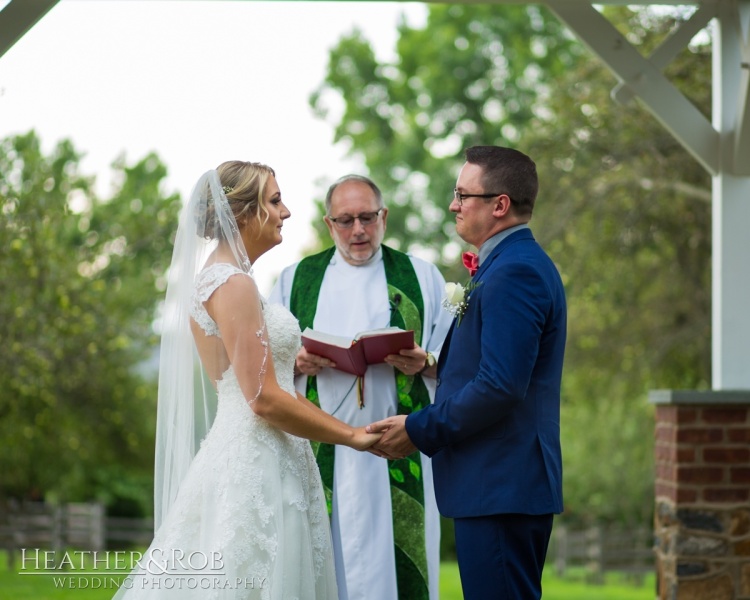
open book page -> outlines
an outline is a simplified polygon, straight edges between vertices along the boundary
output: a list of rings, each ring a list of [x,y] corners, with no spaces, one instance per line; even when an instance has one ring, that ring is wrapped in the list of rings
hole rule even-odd
[[[326,344],[343,348],[349,348],[353,343],[352,339],[306,328],[302,333],[303,337]]]
[[[354,337],[354,341],[356,341],[368,337],[378,336],[383,334],[387,334],[401,332],[406,331],[396,326],[369,330],[357,333]]]

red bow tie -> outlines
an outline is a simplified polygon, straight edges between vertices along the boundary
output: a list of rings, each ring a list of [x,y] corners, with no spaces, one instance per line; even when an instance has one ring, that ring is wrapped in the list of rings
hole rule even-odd
[[[464,252],[462,256],[463,264],[469,271],[472,277],[477,271],[479,267],[479,258],[477,254],[470,252]]]

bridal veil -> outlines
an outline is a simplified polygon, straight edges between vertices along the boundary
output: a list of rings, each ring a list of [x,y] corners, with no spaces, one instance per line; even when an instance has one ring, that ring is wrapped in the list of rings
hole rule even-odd
[[[221,182],[218,171],[210,170],[201,176],[181,212],[168,279],[166,297],[161,317],[161,339],[155,457],[155,473],[154,508],[155,530],[159,528],[176,497],[180,485],[203,439],[210,428],[215,414],[215,383],[208,377],[199,360],[191,328],[191,304],[194,300],[195,279],[213,252],[220,246],[240,270],[252,276],[251,265],[232,209],[231,188]],[[257,338],[257,351],[249,368],[257,370],[257,388],[244,391],[251,400],[259,395],[263,382],[268,348],[260,298],[256,291],[256,298],[248,297],[248,305],[257,307],[259,328],[256,332],[242,332]]]

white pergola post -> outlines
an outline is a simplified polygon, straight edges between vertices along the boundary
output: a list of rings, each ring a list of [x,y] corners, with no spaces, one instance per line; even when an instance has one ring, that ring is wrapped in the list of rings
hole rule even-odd
[[[713,49],[713,126],[720,136],[719,171],[713,176],[712,257],[713,279],[712,288],[712,387],[716,390],[750,390],[750,260],[750,155],[746,150],[748,138],[747,126],[750,110],[747,106],[750,74],[750,44],[747,36],[750,25],[750,2],[743,0],[738,7],[729,3],[720,3],[718,17],[714,22]]]

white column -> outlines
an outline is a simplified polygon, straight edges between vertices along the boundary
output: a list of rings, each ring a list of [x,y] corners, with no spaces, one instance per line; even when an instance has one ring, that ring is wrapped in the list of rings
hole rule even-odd
[[[734,175],[734,135],[737,130],[740,95],[742,75],[742,37],[738,23],[737,3],[721,2],[718,8],[718,17],[714,22],[713,53],[713,125],[720,135],[720,166],[718,174],[713,177],[712,258],[713,277],[712,288],[712,388],[716,390],[750,390],[750,177]],[[750,156],[739,157],[738,165],[750,160]]]

